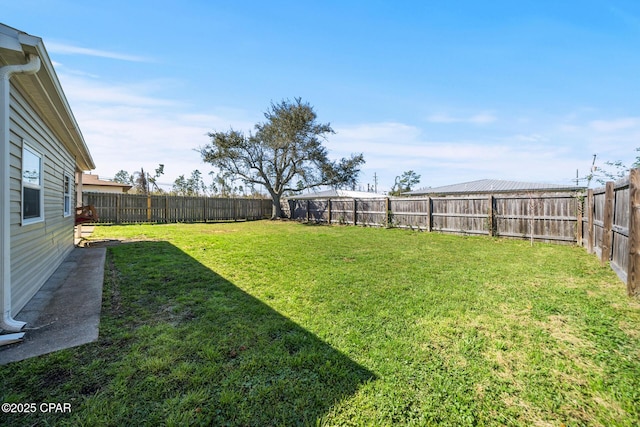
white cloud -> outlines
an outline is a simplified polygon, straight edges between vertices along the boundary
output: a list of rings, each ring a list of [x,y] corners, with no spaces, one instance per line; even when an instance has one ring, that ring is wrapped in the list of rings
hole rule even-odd
[[[444,114],[440,113],[438,114],[434,114],[427,117],[427,121],[433,123],[454,123],[459,121],[459,119],[453,117],[447,114]]]
[[[468,122],[476,124],[486,124],[491,123],[496,121],[497,119],[494,115],[487,113],[481,113],[472,116],[468,118]]]
[[[88,79],[83,76],[64,73],[59,76],[64,89],[65,94],[76,103],[87,103],[93,105],[102,105],[106,104],[115,105],[138,106],[148,107],[175,106],[179,104],[176,100],[164,99],[157,95],[166,83],[163,81],[147,81],[144,83],[124,85],[125,84],[108,84],[96,79]]]
[[[457,123],[462,123],[480,125],[488,124],[497,121],[497,117],[491,113],[485,112],[480,113],[469,116],[452,116],[446,113],[438,113],[428,116],[426,120],[431,123],[440,123],[444,124]]]
[[[578,117],[568,117],[558,124],[555,136],[558,141],[575,146],[575,150],[582,153],[584,169],[588,170],[593,154],[596,154],[599,162],[614,161],[619,160],[626,164],[631,164],[635,159],[635,148],[640,146],[640,117],[597,118],[598,111],[591,110]]]
[[[620,118],[609,120],[597,120],[593,121],[589,124],[590,128],[598,132],[614,132],[636,128],[640,128],[640,117],[628,117],[624,118]]]
[[[541,143],[547,141],[548,141],[548,137],[545,136],[540,134],[534,133],[530,134],[519,134],[514,136],[515,141],[531,143]]]
[[[101,50],[97,49],[87,48],[61,43],[46,41],[46,47],[47,51],[52,53],[68,55],[81,55],[99,57],[134,62],[153,62],[149,59],[141,56]]]
[[[333,155],[346,156],[353,152],[363,152],[366,162],[363,171],[363,182],[370,183],[374,172],[382,182],[379,188],[388,189],[393,183],[394,177],[407,170],[413,170],[422,175],[421,185],[435,186],[485,178],[506,179],[566,184],[575,174],[576,165],[580,163],[566,147],[552,144],[547,137],[537,133],[523,134],[499,138],[481,135],[472,139],[446,139],[432,140],[424,136],[421,128],[401,123],[370,123],[356,126],[336,128],[336,135],[332,136],[328,145]]]
[[[361,140],[374,141],[392,144],[396,141],[401,140],[405,141],[411,139],[417,139],[421,131],[417,127],[395,122],[384,122],[380,123],[365,123],[352,126],[339,127],[334,129],[339,140],[351,140],[356,139]]]
[[[208,143],[207,131],[226,130],[232,127],[238,130],[250,130],[254,123],[245,111],[220,107],[207,111],[193,111],[187,102],[164,96],[162,89],[167,82],[151,81],[135,84],[108,84],[96,79],[65,73],[59,75],[64,90],[96,165],[94,173],[106,178],[113,177],[118,171],[123,169],[131,173],[142,168],[151,172],[160,164],[165,164],[165,175],[158,180],[162,183],[171,183],[180,175],[189,175],[195,169],[199,169],[206,176],[211,166],[202,163],[200,155],[195,149]]]

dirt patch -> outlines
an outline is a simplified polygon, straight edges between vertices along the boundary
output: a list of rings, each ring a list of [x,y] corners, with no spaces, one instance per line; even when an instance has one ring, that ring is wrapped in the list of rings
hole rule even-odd
[[[200,231],[200,233],[205,234],[224,234],[235,233],[239,231],[239,229],[206,229],[208,230],[204,230]]]
[[[576,348],[591,348],[592,344],[578,337],[577,333],[569,323],[568,319],[559,315],[552,315],[548,317],[548,322],[541,323],[539,326],[548,331],[551,336],[557,340],[575,347]]]

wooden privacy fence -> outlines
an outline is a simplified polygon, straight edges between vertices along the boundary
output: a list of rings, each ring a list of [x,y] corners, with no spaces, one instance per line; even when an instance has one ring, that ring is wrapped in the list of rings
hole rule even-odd
[[[632,169],[629,176],[617,182],[607,182],[604,188],[588,190],[586,199],[584,203],[584,210],[578,232],[580,238],[579,243],[586,248],[588,252],[596,254],[603,265],[609,264],[622,280],[627,283],[627,290],[629,295],[639,295],[640,289],[640,169]]]
[[[574,193],[532,194],[485,194],[411,198],[341,199],[310,199],[290,200],[287,207],[291,218],[325,223],[407,228],[448,233],[484,235],[532,239],[538,241],[550,241],[575,243],[580,199]]]
[[[104,193],[84,192],[83,197],[83,205],[95,205],[99,218],[98,223],[110,223],[114,224],[129,223],[143,223],[147,222],[162,223],[220,221],[230,220],[256,220],[270,217],[272,210],[271,199],[222,198],[204,197],[194,197],[159,195],[143,195],[119,193]]]

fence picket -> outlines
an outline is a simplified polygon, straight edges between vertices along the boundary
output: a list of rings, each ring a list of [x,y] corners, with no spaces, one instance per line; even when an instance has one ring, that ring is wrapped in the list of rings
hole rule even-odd
[[[629,209],[628,244],[628,254],[627,285],[627,292],[629,296],[635,296],[640,294],[640,200],[640,170],[636,169],[631,170],[629,180]]]
[[[96,208],[99,218],[98,223],[139,223],[150,222],[159,223],[182,222],[199,222],[233,220],[250,220],[261,219],[270,217],[272,205],[270,199],[249,199],[194,197],[159,195],[144,195],[117,193],[106,193],[84,192],[83,197],[83,205],[92,205]]]

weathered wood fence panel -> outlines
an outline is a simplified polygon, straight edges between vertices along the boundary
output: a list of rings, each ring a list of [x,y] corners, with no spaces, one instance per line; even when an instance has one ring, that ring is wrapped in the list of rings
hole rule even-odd
[[[457,197],[435,197],[431,198],[431,203],[432,207],[431,216],[432,230],[442,232],[466,234],[489,234],[488,219],[488,214],[489,210],[487,197],[475,197],[459,196]]]
[[[626,276],[628,270],[629,240],[629,223],[630,211],[629,188],[629,182],[627,181],[624,187],[619,188],[615,193],[615,207],[612,228],[612,252],[611,259],[615,267],[620,269],[620,272]]]
[[[574,195],[559,193],[541,195],[531,194],[494,196],[495,228],[495,235],[499,236],[526,239],[531,239],[535,241],[576,243],[576,226],[580,204],[579,199]]]
[[[386,199],[365,199],[357,200],[357,218],[356,225],[377,226],[387,226],[388,220],[387,204]]]
[[[629,255],[627,259],[628,264],[627,275],[627,292],[629,296],[635,296],[640,295],[640,200],[640,169],[631,169],[629,179],[629,214],[628,237],[628,251]]]
[[[403,228],[414,228],[424,230],[431,231],[431,200],[427,198],[421,199],[411,199],[407,200],[399,199],[389,199],[389,226]]]
[[[602,191],[594,192],[593,195],[594,204],[593,209],[594,209],[593,216],[593,226],[594,246],[593,248],[598,257],[602,257],[601,256],[602,251],[601,244],[603,240],[604,228],[604,218],[605,196],[605,189],[602,187]],[[594,242],[598,242],[597,244]]]
[[[263,199],[193,197],[158,195],[145,196],[147,195],[84,192],[83,197],[83,205],[93,205],[98,213],[100,223],[143,223],[148,222],[161,223],[219,221],[232,220],[254,220],[270,217],[272,207],[270,199]]]
[[[531,238],[532,233],[534,241],[548,241],[573,243],[577,241],[576,233],[577,213],[579,206],[579,199],[573,194],[559,193],[543,195],[486,195],[409,198],[335,199],[289,199],[287,210],[291,213],[290,218],[298,220],[339,224],[408,228],[449,233],[487,235],[517,238]]]
[[[630,179],[626,178],[614,183],[610,182],[604,187],[589,191],[584,206],[585,214],[583,218],[583,246],[598,257],[603,265],[609,264],[622,280],[626,282],[629,268],[630,253],[630,218],[632,207],[630,200],[631,194]]]
[[[335,199],[337,200],[331,200],[331,223],[342,224],[355,224],[356,216],[354,213],[356,205],[356,200]]]

